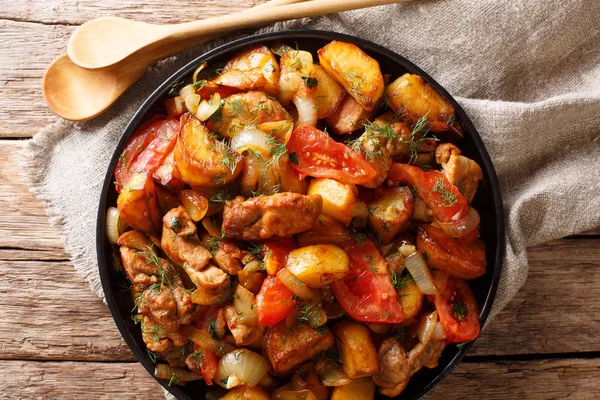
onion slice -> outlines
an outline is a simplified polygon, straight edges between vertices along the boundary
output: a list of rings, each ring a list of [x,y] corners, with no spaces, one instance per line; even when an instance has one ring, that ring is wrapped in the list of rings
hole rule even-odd
[[[438,318],[436,310],[426,316],[422,319],[418,329],[417,335],[420,342],[425,345],[430,341],[434,333]]]
[[[106,233],[110,243],[116,244],[120,235],[128,228],[124,221],[120,219],[118,209],[115,207],[111,207],[107,210],[106,223]]]
[[[433,341],[438,341],[445,340],[447,337],[445,330],[440,322],[436,322],[434,330],[431,339]]]
[[[269,136],[262,131],[255,127],[246,125],[243,130],[240,131],[235,134],[231,141],[231,148],[240,154],[249,149],[261,153],[262,155],[266,155],[270,154],[268,143]]]
[[[414,209],[413,218],[420,221],[429,222],[433,220],[433,214],[426,204],[424,200],[417,196],[414,202]]]
[[[197,94],[196,93],[193,84],[189,84],[184,86],[179,90],[179,97],[183,98],[184,99],[189,95]]]
[[[198,108],[201,99],[200,95],[194,94],[190,94],[184,97],[184,103],[186,108],[190,113],[195,114]]]
[[[318,114],[317,109],[314,98],[311,96],[303,96],[295,95],[292,100],[293,104],[295,105],[298,112],[298,118],[296,122],[296,126],[300,126],[305,125],[315,126],[317,122]]]
[[[297,296],[302,300],[308,300],[314,297],[314,293],[310,290],[306,284],[298,278],[285,267],[276,273],[277,278],[290,290]]]
[[[456,238],[464,236],[477,228],[480,222],[480,217],[477,211],[472,207],[470,207],[468,213],[462,218],[456,221],[452,221],[447,223],[443,223],[435,219],[434,225],[442,229],[449,237]]]
[[[333,361],[329,359],[324,357],[319,360],[315,367],[315,371],[323,385],[331,387],[332,386],[342,386],[347,384],[352,381],[346,374],[343,369],[342,366]]]
[[[235,346],[232,345],[223,341],[212,339],[211,335],[207,332],[199,330],[192,326],[188,325],[185,325],[180,328],[180,334],[186,337],[193,342],[204,349],[212,351],[220,356],[223,356],[228,353],[234,350]]]
[[[221,95],[217,92],[212,94],[209,100],[202,100],[198,106],[195,114],[196,118],[203,122],[207,120],[220,108],[221,104]]]
[[[167,364],[156,364],[154,374],[155,378],[173,380],[176,384],[186,382],[202,379],[202,375],[186,370],[179,368],[173,367]]]
[[[439,293],[434,283],[432,276],[426,263],[421,253],[416,251],[405,259],[405,266],[411,274],[420,291],[424,294],[429,295],[435,295]]]
[[[269,368],[269,364],[265,358],[260,355],[245,348],[236,349],[228,353],[219,361],[215,378],[216,382],[227,389],[230,389],[236,386],[243,385],[253,387],[257,385],[266,374]]]
[[[237,285],[234,296],[233,306],[235,309],[240,322],[251,325],[256,325],[258,321],[257,313],[255,307],[255,295],[247,289],[241,285]]]

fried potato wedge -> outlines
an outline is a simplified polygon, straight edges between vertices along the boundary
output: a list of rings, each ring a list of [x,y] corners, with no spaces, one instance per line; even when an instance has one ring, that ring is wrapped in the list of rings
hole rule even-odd
[[[129,226],[134,229],[147,233],[153,233],[160,232],[161,226],[161,214],[158,202],[157,190],[153,178],[146,173],[137,173],[131,177],[119,195],[117,201],[117,206],[119,213],[119,217]]]
[[[269,122],[288,120],[292,119],[286,110],[282,107],[280,103],[261,91],[248,91],[250,92],[234,94],[224,99],[220,112],[213,114],[207,122],[207,127],[211,132],[216,132],[225,137],[230,138],[243,129],[246,124],[253,123],[258,125]]]
[[[323,200],[323,213],[349,226],[354,218],[366,218],[368,214],[368,210],[365,204],[357,200],[358,191],[355,185],[345,184],[333,179],[325,178],[314,178],[309,184],[307,195],[320,195]]]
[[[407,73],[397,79],[388,86],[386,92],[386,97],[388,104],[393,111],[402,115],[402,118],[411,125],[415,124],[422,118],[427,117],[427,127],[433,132],[441,132],[450,130],[454,126],[455,117],[454,110],[451,104],[438,93],[428,84],[424,80],[421,76]]]
[[[382,187],[377,191],[378,195],[377,199],[368,204],[369,213],[368,220],[368,224],[378,236],[383,244],[387,244],[391,242],[394,237],[405,230],[409,223],[414,213],[414,202],[411,191],[408,187],[402,186],[391,188]]]
[[[357,379],[346,385],[335,387],[330,400],[370,400],[374,399],[375,391],[375,384],[371,378],[364,378],[362,379]]]
[[[423,305],[424,295],[421,293],[414,280],[405,280],[402,281],[402,287],[397,289],[398,300],[402,307],[404,314],[405,320],[410,320],[415,318],[419,313]]]
[[[356,322],[347,320],[343,320],[334,325],[333,332],[337,340],[336,343],[341,355],[343,369],[347,376],[354,379],[375,374],[379,372],[379,365],[377,351],[370,337],[369,329],[366,325]]]
[[[292,371],[303,362],[311,358],[320,352],[334,345],[334,337],[331,331],[327,330],[322,334],[318,333],[315,329],[303,324],[299,325],[294,330],[286,329],[285,323],[281,323],[265,330],[264,339],[264,349],[272,365],[275,372],[279,374],[286,374]]]
[[[384,80],[378,62],[363,51],[357,45],[337,41],[333,41],[317,51],[320,63],[327,73],[332,77],[367,111],[371,111],[382,97],[384,89]]]
[[[449,274],[462,279],[473,279],[484,275],[486,271],[486,252],[484,242],[480,239],[467,243],[459,239],[454,239],[447,236],[442,230],[428,224],[419,226],[417,237],[417,249],[427,255],[427,262],[430,267],[446,271]]]
[[[253,90],[260,90],[272,96],[276,95],[278,91],[280,70],[274,55],[267,46],[263,45],[249,49],[238,54],[227,62],[221,74],[212,81],[216,84],[239,89],[244,91]]]
[[[175,147],[174,159],[183,181],[193,187],[216,187],[226,185],[237,177],[241,170],[239,154],[230,149],[228,145],[211,136],[205,126],[197,119],[188,113],[183,115],[181,119],[181,131]]]
[[[338,108],[346,94],[345,90],[325,71],[323,67],[316,65],[314,67],[314,76],[318,81],[315,94],[315,101],[317,105],[317,109],[318,119],[327,118]]]
[[[298,279],[311,288],[320,288],[329,284],[333,281],[343,278],[349,269],[350,262],[348,257],[344,251],[339,247],[331,244],[319,244],[304,247],[293,250],[289,253],[286,264],[286,268]]]

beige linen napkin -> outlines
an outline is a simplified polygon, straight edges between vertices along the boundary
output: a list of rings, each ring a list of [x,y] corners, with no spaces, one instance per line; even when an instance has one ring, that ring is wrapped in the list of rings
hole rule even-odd
[[[600,226],[600,0],[439,0],[388,6],[281,24],[266,30],[312,28],[347,33],[371,40],[408,58],[427,72],[451,93],[464,108],[483,138],[497,171],[503,195],[507,226],[506,258],[492,316],[502,309],[524,283],[528,272],[526,247]],[[93,291],[101,296],[95,248],[95,225],[99,195],[109,160],[128,121],[147,96],[166,78],[190,60],[213,46],[214,42],[162,62],[152,68],[105,114],[89,122],[76,124],[60,120],[38,133],[25,147],[25,175],[33,191],[44,204],[53,224],[61,235],[77,271],[88,281]]]

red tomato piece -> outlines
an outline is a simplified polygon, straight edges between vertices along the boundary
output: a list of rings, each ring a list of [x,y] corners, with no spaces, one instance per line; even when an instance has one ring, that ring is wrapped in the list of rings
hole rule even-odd
[[[345,250],[350,260],[350,269],[345,278],[331,283],[331,287],[338,302],[348,315],[357,321],[375,323],[387,323],[392,324],[404,322],[403,310],[397,299],[397,295],[392,283],[386,264],[373,242],[368,239],[361,243],[350,243],[345,246]]]
[[[296,162],[292,162],[292,167],[304,175],[323,178],[332,178],[346,184],[363,184],[372,180],[377,174],[375,168],[356,152],[345,145],[334,140],[327,134],[312,126],[300,126],[293,131],[287,145],[291,160],[294,153]]]
[[[167,119],[164,115],[159,115],[142,125],[133,135],[119,159],[115,172],[116,190],[120,193],[121,189],[128,181],[131,176],[138,172],[147,172],[151,174],[159,167],[175,145],[179,128],[179,123],[176,119],[170,118]]]
[[[200,351],[202,355],[202,364],[200,370],[193,368],[194,372],[202,374],[205,380],[207,385],[212,385],[212,381],[217,371],[217,365],[218,359],[216,354],[211,351],[194,344],[193,351]],[[196,319],[193,324],[198,328],[210,333],[210,325],[211,321],[216,320],[221,306],[208,306],[201,308]]]
[[[272,327],[287,317],[293,310],[296,303],[293,298],[294,293],[285,286],[280,280],[273,276],[269,276],[264,280],[260,291],[256,298],[256,309],[259,323],[268,327]]]
[[[292,250],[297,249],[297,245],[294,238],[274,237],[262,243],[260,256],[264,258],[264,265],[266,270],[269,275],[275,275],[280,270],[286,266],[287,259],[289,254]]]
[[[448,276],[444,290],[439,294],[434,297],[435,305],[440,321],[446,332],[447,338],[447,343],[456,342],[464,342],[472,340],[476,338],[480,331],[480,327],[478,306],[473,294],[466,281],[450,276]]]
[[[437,220],[444,223],[455,221],[463,217],[467,214],[469,207],[464,197],[456,186],[450,183],[443,173],[439,171],[433,170],[427,172],[418,167],[406,164],[394,163],[393,162],[388,174],[388,182],[392,184],[409,183],[417,189],[418,194],[432,211]]]

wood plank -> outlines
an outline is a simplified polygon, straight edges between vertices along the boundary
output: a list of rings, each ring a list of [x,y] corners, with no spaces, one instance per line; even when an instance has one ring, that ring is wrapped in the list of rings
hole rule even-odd
[[[10,260],[0,261],[0,335],[0,359],[74,360],[111,360],[130,361],[135,359],[120,335],[106,305],[88,289],[87,283],[76,274],[70,262],[60,261],[16,261],[17,256]],[[5,249],[4,254],[11,253]]]
[[[7,396],[2,398],[37,399],[55,399],[59,398],[68,399],[82,398],[111,400],[117,398],[147,399],[164,400],[163,392],[160,386],[139,363],[49,362],[0,361],[0,375],[7,379],[0,380],[0,392]]]
[[[508,398],[529,399],[590,399],[600,397],[600,359],[569,359],[563,360],[512,361],[463,363],[437,388],[426,399],[431,400],[444,399],[496,399],[503,400]],[[163,399],[162,390],[156,381],[137,363],[58,362],[0,361],[0,375],[11,378],[0,380],[0,392],[5,393],[18,393],[18,398],[76,398],[80,397],[105,399],[126,398]]]
[[[557,240],[528,249],[530,268],[529,276],[523,288],[505,309],[495,319],[477,341],[471,353],[475,355],[508,354],[561,353],[571,352],[600,351],[600,341],[598,341],[598,329],[600,325],[600,305],[597,300],[600,296],[600,240],[593,238],[585,238]]]
[[[51,226],[42,205],[30,191],[23,179],[19,165],[20,159],[20,152],[25,142],[19,141],[5,141],[0,141],[0,180],[2,184],[2,190],[0,190],[0,227],[1,247],[41,250],[55,250],[57,256],[63,259],[69,258],[64,252],[62,242],[55,230]]]
[[[0,115],[0,137],[31,137],[41,128],[53,122],[56,117],[44,102],[41,91],[41,79],[46,68],[55,57],[66,51],[66,45],[69,35],[76,28],[59,25],[47,25],[0,20],[0,82],[0,107],[3,111]],[[22,3],[25,7],[33,2],[4,2],[12,4]]]
[[[263,0],[206,0],[190,2],[167,2],[159,0],[144,0],[142,7],[140,2],[135,0],[125,0],[105,2],[98,2],[90,0],[49,0],[42,2],[7,2],[0,11],[0,19],[34,22],[45,24],[79,25],[90,19],[106,16],[115,16],[158,24],[175,23],[191,21],[243,10],[255,4],[263,3]]]
[[[600,397],[600,359],[560,359],[556,360],[486,362],[468,363],[463,362],[443,383],[426,398],[427,400],[468,399],[504,400],[509,399],[591,399]]]

